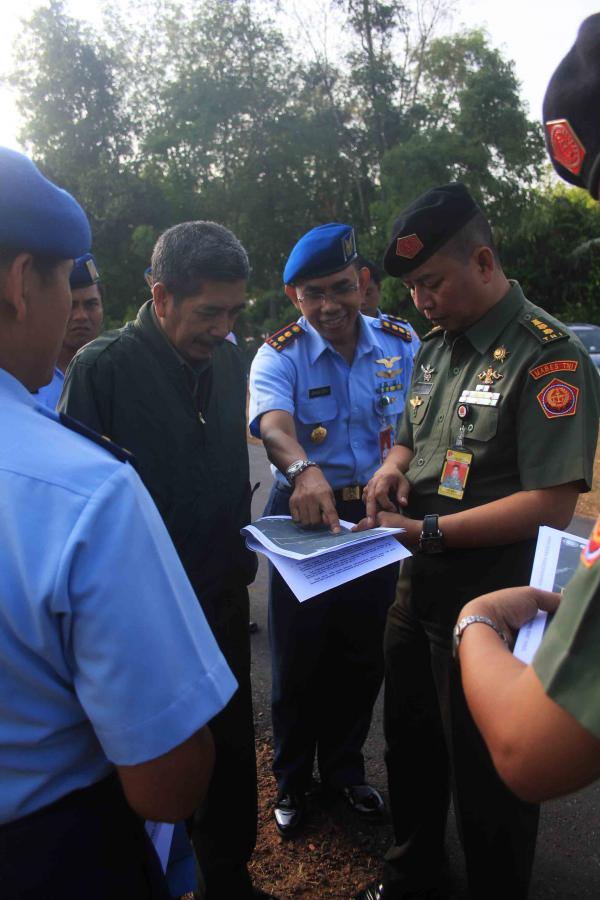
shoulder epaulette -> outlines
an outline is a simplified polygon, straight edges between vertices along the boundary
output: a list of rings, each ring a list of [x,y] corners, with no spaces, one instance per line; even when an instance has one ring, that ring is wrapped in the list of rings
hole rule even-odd
[[[528,315],[520,319],[520,323],[543,344],[545,344],[563,339],[568,339],[569,335],[565,332],[547,322],[546,320],[537,315]]]
[[[115,443],[107,437],[99,434],[84,424],[64,413],[58,411],[57,415],[62,425],[90,440],[109,452],[122,462],[128,462],[135,466],[135,456],[129,451]]]
[[[400,338],[406,342],[412,342],[412,334],[409,329],[397,323],[397,320],[392,321],[392,317],[386,316],[388,314],[379,316],[379,321],[381,325],[381,329],[388,333]]]
[[[390,320],[394,322],[397,322],[402,323],[406,325],[410,324],[407,319],[399,317],[389,313],[384,313],[385,317]]]
[[[422,337],[422,341],[426,341],[438,335],[443,331],[443,327],[439,325],[436,325],[428,332]]]
[[[267,338],[265,342],[267,344],[277,351],[280,352],[305,333],[303,329],[295,322],[286,326]]]
[[[105,449],[122,462],[128,462],[135,467],[136,463],[134,455],[129,451],[121,447],[106,437],[99,434],[95,431],[72,417],[64,413],[49,409],[40,403],[36,407],[37,411],[56,422],[77,433]]]

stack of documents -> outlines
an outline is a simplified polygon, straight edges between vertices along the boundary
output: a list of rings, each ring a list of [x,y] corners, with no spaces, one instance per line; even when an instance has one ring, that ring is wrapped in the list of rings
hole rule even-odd
[[[587,544],[587,539],[542,525],[539,530],[530,584],[535,587],[550,591],[561,592],[567,584],[577,569],[582,548]],[[514,655],[527,664],[531,662],[541,642],[550,620],[547,612],[538,611],[537,615],[519,630],[514,649]]]
[[[241,530],[248,547],[267,556],[299,601],[303,601],[380,568],[410,556],[410,552],[393,537],[401,532],[405,529],[380,527],[358,532],[352,532],[352,522],[340,521],[343,533],[335,535],[326,528],[304,528],[293,523],[290,516],[263,517]]]

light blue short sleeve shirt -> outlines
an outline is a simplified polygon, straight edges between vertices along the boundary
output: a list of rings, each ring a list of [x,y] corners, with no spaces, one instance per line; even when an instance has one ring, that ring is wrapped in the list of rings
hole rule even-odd
[[[55,367],[53,376],[50,383],[40,388],[37,393],[36,399],[41,402],[50,409],[56,409],[62,390],[64,383],[64,373],[57,367]]]
[[[0,419],[3,438],[0,451],[0,823],[22,817],[74,790],[92,784],[110,772],[111,764],[132,765],[155,758],[183,742],[224,707],[237,685],[214,639],[157,510],[135,471],[89,440],[67,429],[11,376],[0,369]]]
[[[300,335],[277,351],[267,343],[260,348],[252,364],[250,376],[250,430],[255,436],[260,437],[260,417],[270,410],[283,410],[293,416],[298,439],[308,457],[318,463],[330,485],[335,489],[349,485],[366,483],[381,462],[380,433],[390,426],[393,439],[404,408],[406,392],[410,383],[413,361],[420,341],[407,323],[402,326],[413,334],[411,343],[383,329],[381,320],[359,315],[359,338],[351,365],[302,316],[297,323],[301,329]],[[322,426],[327,432],[323,443],[316,443],[313,432],[316,426]],[[287,484],[283,475],[273,467],[274,476],[283,484]]]

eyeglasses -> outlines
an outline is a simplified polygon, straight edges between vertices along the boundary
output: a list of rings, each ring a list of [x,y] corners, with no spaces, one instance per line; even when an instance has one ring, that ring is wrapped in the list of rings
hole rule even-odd
[[[296,292],[298,301],[304,303],[308,306],[316,306],[320,305],[328,298],[337,303],[342,302],[346,298],[357,292],[359,287],[359,280],[352,282],[343,282],[327,290],[307,288],[302,295]]]

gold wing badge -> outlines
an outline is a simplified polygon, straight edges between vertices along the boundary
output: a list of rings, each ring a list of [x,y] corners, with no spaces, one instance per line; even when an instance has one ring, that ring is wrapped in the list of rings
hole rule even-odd
[[[384,378],[391,378],[399,374],[401,370],[392,368],[397,361],[401,359],[400,355],[396,356],[384,357],[375,361],[376,363],[384,366],[384,369],[376,372],[376,376]]]

